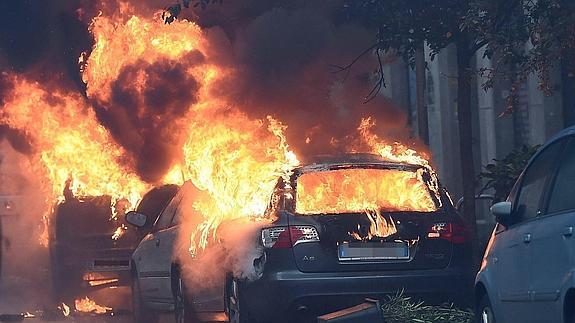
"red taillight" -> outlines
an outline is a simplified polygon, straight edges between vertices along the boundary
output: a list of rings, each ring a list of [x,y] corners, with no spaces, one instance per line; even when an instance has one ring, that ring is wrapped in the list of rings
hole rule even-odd
[[[440,222],[433,224],[427,234],[428,239],[443,239],[451,242],[456,244],[460,244],[469,241],[468,232],[467,228],[464,225],[455,223]]]
[[[271,227],[262,230],[261,237],[262,245],[267,248],[290,248],[300,243],[319,241],[319,236],[317,230],[312,226],[291,226],[287,227]]]

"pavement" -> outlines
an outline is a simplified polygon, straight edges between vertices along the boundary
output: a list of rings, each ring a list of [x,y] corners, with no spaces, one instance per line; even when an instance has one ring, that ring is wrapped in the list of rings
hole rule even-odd
[[[67,317],[63,316],[61,308],[51,300],[47,280],[42,285],[35,280],[26,279],[18,275],[12,274],[2,276],[0,287],[0,322],[9,321],[38,322],[60,322],[64,323],[71,322],[112,323],[132,323],[131,310],[131,292],[129,287],[107,288],[85,295],[100,305],[113,308],[111,312],[104,314],[93,314],[74,311],[74,304],[68,304],[72,313]],[[204,322],[227,322],[224,313],[209,313],[202,316]],[[161,315],[159,323],[169,323],[174,322],[174,315],[169,313]],[[17,318],[20,313],[29,313],[32,317],[21,319]]]
[[[71,310],[70,316],[64,317],[58,306],[62,305],[53,299],[51,288],[50,259],[48,249],[38,243],[39,229],[34,222],[27,222],[26,219],[14,217],[3,217],[2,265],[0,279],[0,322],[12,321],[35,322],[85,322],[102,323],[106,322],[123,323],[131,323],[131,291],[129,287],[107,288],[84,295],[94,301],[99,305],[113,308],[111,312],[100,315],[76,312],[73,304],[67,304]],[[207,314],[204,318],[206,322],[225,322],[226,318],[223,313]],[[161,323],[175,322],[173,314],[165,314],[160,317]],[[29,313],[34,317],[24,318],[18,317],[22,313]]]

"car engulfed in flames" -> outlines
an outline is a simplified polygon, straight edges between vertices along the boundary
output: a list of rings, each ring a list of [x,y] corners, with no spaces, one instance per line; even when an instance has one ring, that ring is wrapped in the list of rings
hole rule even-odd
[[[471,257],[471,244],[465,222],[455,210],[446,192],[429,166],[388,161],[377,155],[356,154],[333,159],[323,158],[301,167],[295,168],[289,180],[279,178],[266,213],[273,220],[260,231],[264,255],[257,260],[265,263],[260,270],[259,278],[251,281],[230,274],[226,286],[227,311],[230,316],[238,315],[253,321],[280,320],[298,311],[307,311],[316,314],[358,303],[366,297],[378,298],[399,292],[436,303],[447,301],[465,304],[465,298],[472,284]]]

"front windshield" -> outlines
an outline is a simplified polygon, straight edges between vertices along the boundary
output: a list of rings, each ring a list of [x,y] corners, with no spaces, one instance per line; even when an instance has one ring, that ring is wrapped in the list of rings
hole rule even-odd
[[[309,172],[301,174],[297,179],[296,198],[296,214],[329,214],[365,212],[367,210],[377,210],[385,212],[410,211],[421,212],[429,212],[437,210],[437,206],[431,196],[429,188],[422,178],[423,170],[413,171],[409,170],[366,168],[348,168],[342,169]]]

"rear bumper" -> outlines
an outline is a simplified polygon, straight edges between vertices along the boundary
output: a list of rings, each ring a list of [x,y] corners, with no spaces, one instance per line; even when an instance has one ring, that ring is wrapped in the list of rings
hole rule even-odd
[[[243,292],[247,300],[248,311],[258,320],[273,320],[287,311],[292,311],[300,308],[317,309],[321,310],[339,306],[346,306],[362,300],[367,297],[380,298],[390,295],[394,295],[402,291],[406,295],[434,303],[440,303],[446,301],[456,302],[468,297],[472,294],[473,279],[466,270],[454,268],[447,268],[438,270],[426,270],[391,272],[304,273],[297,271],[286,271],[267,274],[260,280],[247,284]]]
[[[59,245],[53,245],[51,250],[52,256],[52,271],[56,270],[75,286],[84,289],[95,289],[113,286],[124,286],[129,285],[131,277],[130,272],[130,262],[132,250],[127,248],[94,250],[84,249],[77,249]]]

